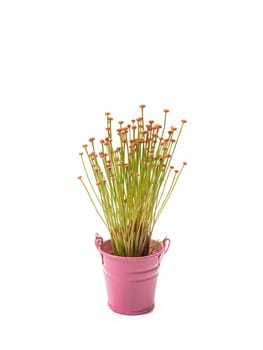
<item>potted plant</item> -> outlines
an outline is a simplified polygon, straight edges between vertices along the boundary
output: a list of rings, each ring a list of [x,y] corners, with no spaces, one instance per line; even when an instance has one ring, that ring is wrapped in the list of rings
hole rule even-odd
[[[162,257],[169,248],[170,241],[167,237],[163,241],[151,239],[155,225],[172,194],[186,163],[184,162],[178,171],[172,164],[175,155],[175,151],[186,120],[182,120],[179,129],[173,126],[166,130],[168,109],[164,109],[164,119],[163,126],[151,120],[145,123],[144,112],[145,105],[140,105],[141,115],[126,125],[122,120],[118,122],[117,134],[113,134],[113,119],[108,111],[106,114],[106,136],[100,140],[100,150],[96,151],[95,140],[92,136],[87,144],[82,145],[84,151],[80,155],[85,174],[85,182],[82,176],[78,177],[84,187],[93,206],[109,232],[110,239],[105,241],[97,234],[94,242],[101,255],[108,296],[108,304],[113,311],[123,314],[141,314],[151,311],[154,306],[154,298],[159,268]]]

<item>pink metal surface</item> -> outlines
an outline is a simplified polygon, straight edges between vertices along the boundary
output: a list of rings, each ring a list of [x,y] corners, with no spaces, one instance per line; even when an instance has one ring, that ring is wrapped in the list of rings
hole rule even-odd
[[[152,254],[144,257],[126,257],[116,256],[112,254],[111,243],[110,239],[104,242],[100,235],[96,235],[95,244],[101,255],[108,297],[108,306],[114,311],[121,314],[132,315],[136,315],[146,313],[152,310],[154,306],[154,300],[159,268],[162,256],[169,250],[170,241],[167,237],[157,246]],[[154,239],[151,243],[155,243]]]

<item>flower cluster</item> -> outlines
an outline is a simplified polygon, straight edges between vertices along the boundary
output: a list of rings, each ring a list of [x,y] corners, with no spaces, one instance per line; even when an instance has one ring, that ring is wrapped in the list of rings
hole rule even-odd
[[[186,163],[185,161],[178,171],[171,163],[174,157],[179,138],[186,120],[181,120],[181,124],[178,130],[175,126],[171,126],[166,132],[166,125],[168,109],[164,109],[164,122],[163,126],[151,120],[145,123],[144,112],[145,105],[140,105],[141,116],[132,120],[126,126],[122,120],[118,122],[117,134],[118,145],[114,147],[112,126],[113,120],[109,112],[106,112],[106,137],[100,140],[100,152],[96,151],[94,137],[89,138],[89,143],[82,146],[84,151],[79,154],[81,158],[87,181],[83,180],[81,176],[78,177],[86,190],[92,203],[100,217],[108,229],[111,237],[112,247],[114,254],[124,256],[143,256],[149,254],[149,247],[153,229],[159,217],[171,195]],[[90,179],[92,174],[95,179]]]

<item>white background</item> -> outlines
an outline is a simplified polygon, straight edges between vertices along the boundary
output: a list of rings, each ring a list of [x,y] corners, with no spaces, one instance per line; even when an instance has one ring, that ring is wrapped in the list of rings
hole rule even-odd
[[[186,349],[263,349],[263,293],[262,156],[263,78],[262,17],[261,1],[208,0],[160,1],[77,1],[22,1],[2,0],[0,4],[0,210],[0,346],[1,350],[18,349],[128,349],[141,348]],[[170,108],[169,124],[176,124],[183,118],[188,120],[181,139],[176,162],[188,161],[188,165],[154,233],[154,238],[162,238],[167,234],[172,240],[171,248],[163,260],[158,282],[155,311],[144,316],[128,317],[113,313],[108,308],[100,258],[94,246],[94,235],[97,230],[106,239],[108,234],[89,203],[87,196],[76,178],[82,171],[78,152],[90,136],[102,137],[106,111],[110,111],[115,119],[128,121],[138,116],[140,103],[146,103],[146,116],[161,121],[163,108]]]

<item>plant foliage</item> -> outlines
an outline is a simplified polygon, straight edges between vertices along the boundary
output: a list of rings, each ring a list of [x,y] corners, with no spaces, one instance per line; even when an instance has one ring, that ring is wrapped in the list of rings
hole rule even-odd
[[[108,111],[106,114],[106,137],[100,140],[100,151],[96,151],[94,138],[89,138],[89,145],[83,144],[84,151],[80,155],[85,173],[85,182],[81,176],[77,177],[83,185],[95,209],[109,231],[111,238],[112,248],[115,255],[126,256],[143,256],[148,255],[150,242],[154,227],[169,199],[186,164],[185,161],[179,170],[175,170],[171,162],[174,158],[176,148],[186,120],[182,120],[179,129],[173,126],[166,130],[167,115],[170,110],[164,109],[164,122],[163,126],[150,120],[145,124],[144,111],[145,105],[140,105],[141,114],[139,118],[131,120],[126,126],[122,120],[118,122],[117,133],[113,135],[112,127],[113,119]],[[113,145],[117,140],[117,146]]]

